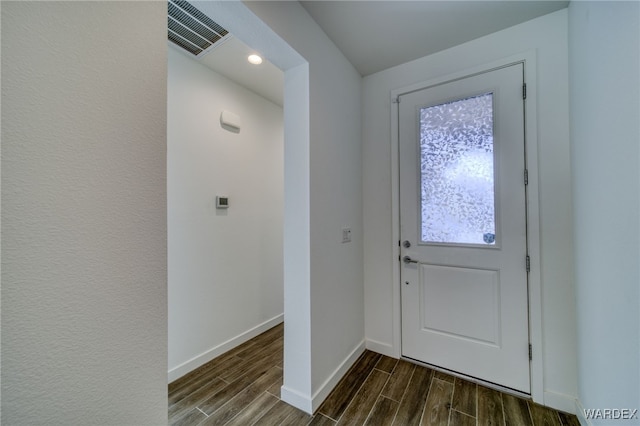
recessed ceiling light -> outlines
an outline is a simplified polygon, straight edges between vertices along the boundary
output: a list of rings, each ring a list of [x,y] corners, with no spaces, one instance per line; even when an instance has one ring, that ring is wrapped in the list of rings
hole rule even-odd
[[[262,59],[259,55],[253,54],[248,57],[248,61],[252,64],[257,65],[261,64],[263,60]]]

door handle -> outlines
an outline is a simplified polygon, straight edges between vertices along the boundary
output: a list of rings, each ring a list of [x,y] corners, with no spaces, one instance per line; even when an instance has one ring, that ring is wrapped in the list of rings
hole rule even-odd
[[[407,255],[403,257],[402,260],[405,264],[406,264],[416,263],[414,264],[420,263],[416,260],[413,260],[410,256]]]

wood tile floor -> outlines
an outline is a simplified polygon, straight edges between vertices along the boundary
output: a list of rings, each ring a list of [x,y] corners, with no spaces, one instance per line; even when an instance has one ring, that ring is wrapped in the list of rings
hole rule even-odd
[[[211,361],[169,385],[169,424],[174,425],[262,425],[266,426],[287,425],[297,426],[302,425],[324,426],[337,425],[432,425],[453,426],[481,425],[580,426],[576,417],[427,368],[367,351],[357,361],[321,406],[313,417],[283,402],[279,398],[283,375],[283,328],[281,324]]]

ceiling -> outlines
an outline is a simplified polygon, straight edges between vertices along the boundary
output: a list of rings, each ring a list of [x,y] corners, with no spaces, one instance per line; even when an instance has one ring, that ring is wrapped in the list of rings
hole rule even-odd
[[[237,38],[232,36],[224,42],[205,54],[197,60],[216,72],[249,89],[282,107],[283,101],[284,73],[264,58],[261,65],[253,65],[248,62],[247,57],[256,52]]]
[[[555,11],[567,7],[568,1],[552,0],[530,1],[429,1],[301,1],[302,5],[362,76],[365,76],[416,59],[420,58]],[[259,66],[248,64],[247,56],[255,52],[235,37],[230,38],[197,60],[219,73],[244,86],[279,105],[283,105],[283,72],[266,60]]]
[[[443,50],[558,10],[567,7],[568,1],[552,0],[534,1],[449,1],[301,1],[302,5],[353,65],[364,76]]]

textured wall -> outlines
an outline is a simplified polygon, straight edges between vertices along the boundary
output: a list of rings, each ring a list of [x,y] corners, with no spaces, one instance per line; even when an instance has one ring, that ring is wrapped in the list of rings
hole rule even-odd
[[[576,289],[578,328],[578,353],[579,401],[585,409],[640,409],[640,208],[640,29],[640,8],[638,2],[571,2],[569,10],[569,25],[571,84],[572,177],[573,181]],[[613,424],[640,425],[640,418],[626,421],[608,419],[592,420],[593,424],[609,425]]]
[[[283,113],[282,108],[212,71],[174,48],[169,48],[168,87],[167,179],[168,219],[169,380],[173,379],[211,359],[229,347],[226,342],[235,339],[234,345],[247,338],[244,334],[258,327],[274,325],[269,320],[281,321],[283,310]],[[222,128],[218,120],[223,109],[239,115],[242,123],[240,133],[233,133]],[[226,210],[216,210],[215,195],[230,196],[230,207]]]
[[[166,424],[167,307],[166,272],[166,2],[2,2],[2,423],[9,425]]]

